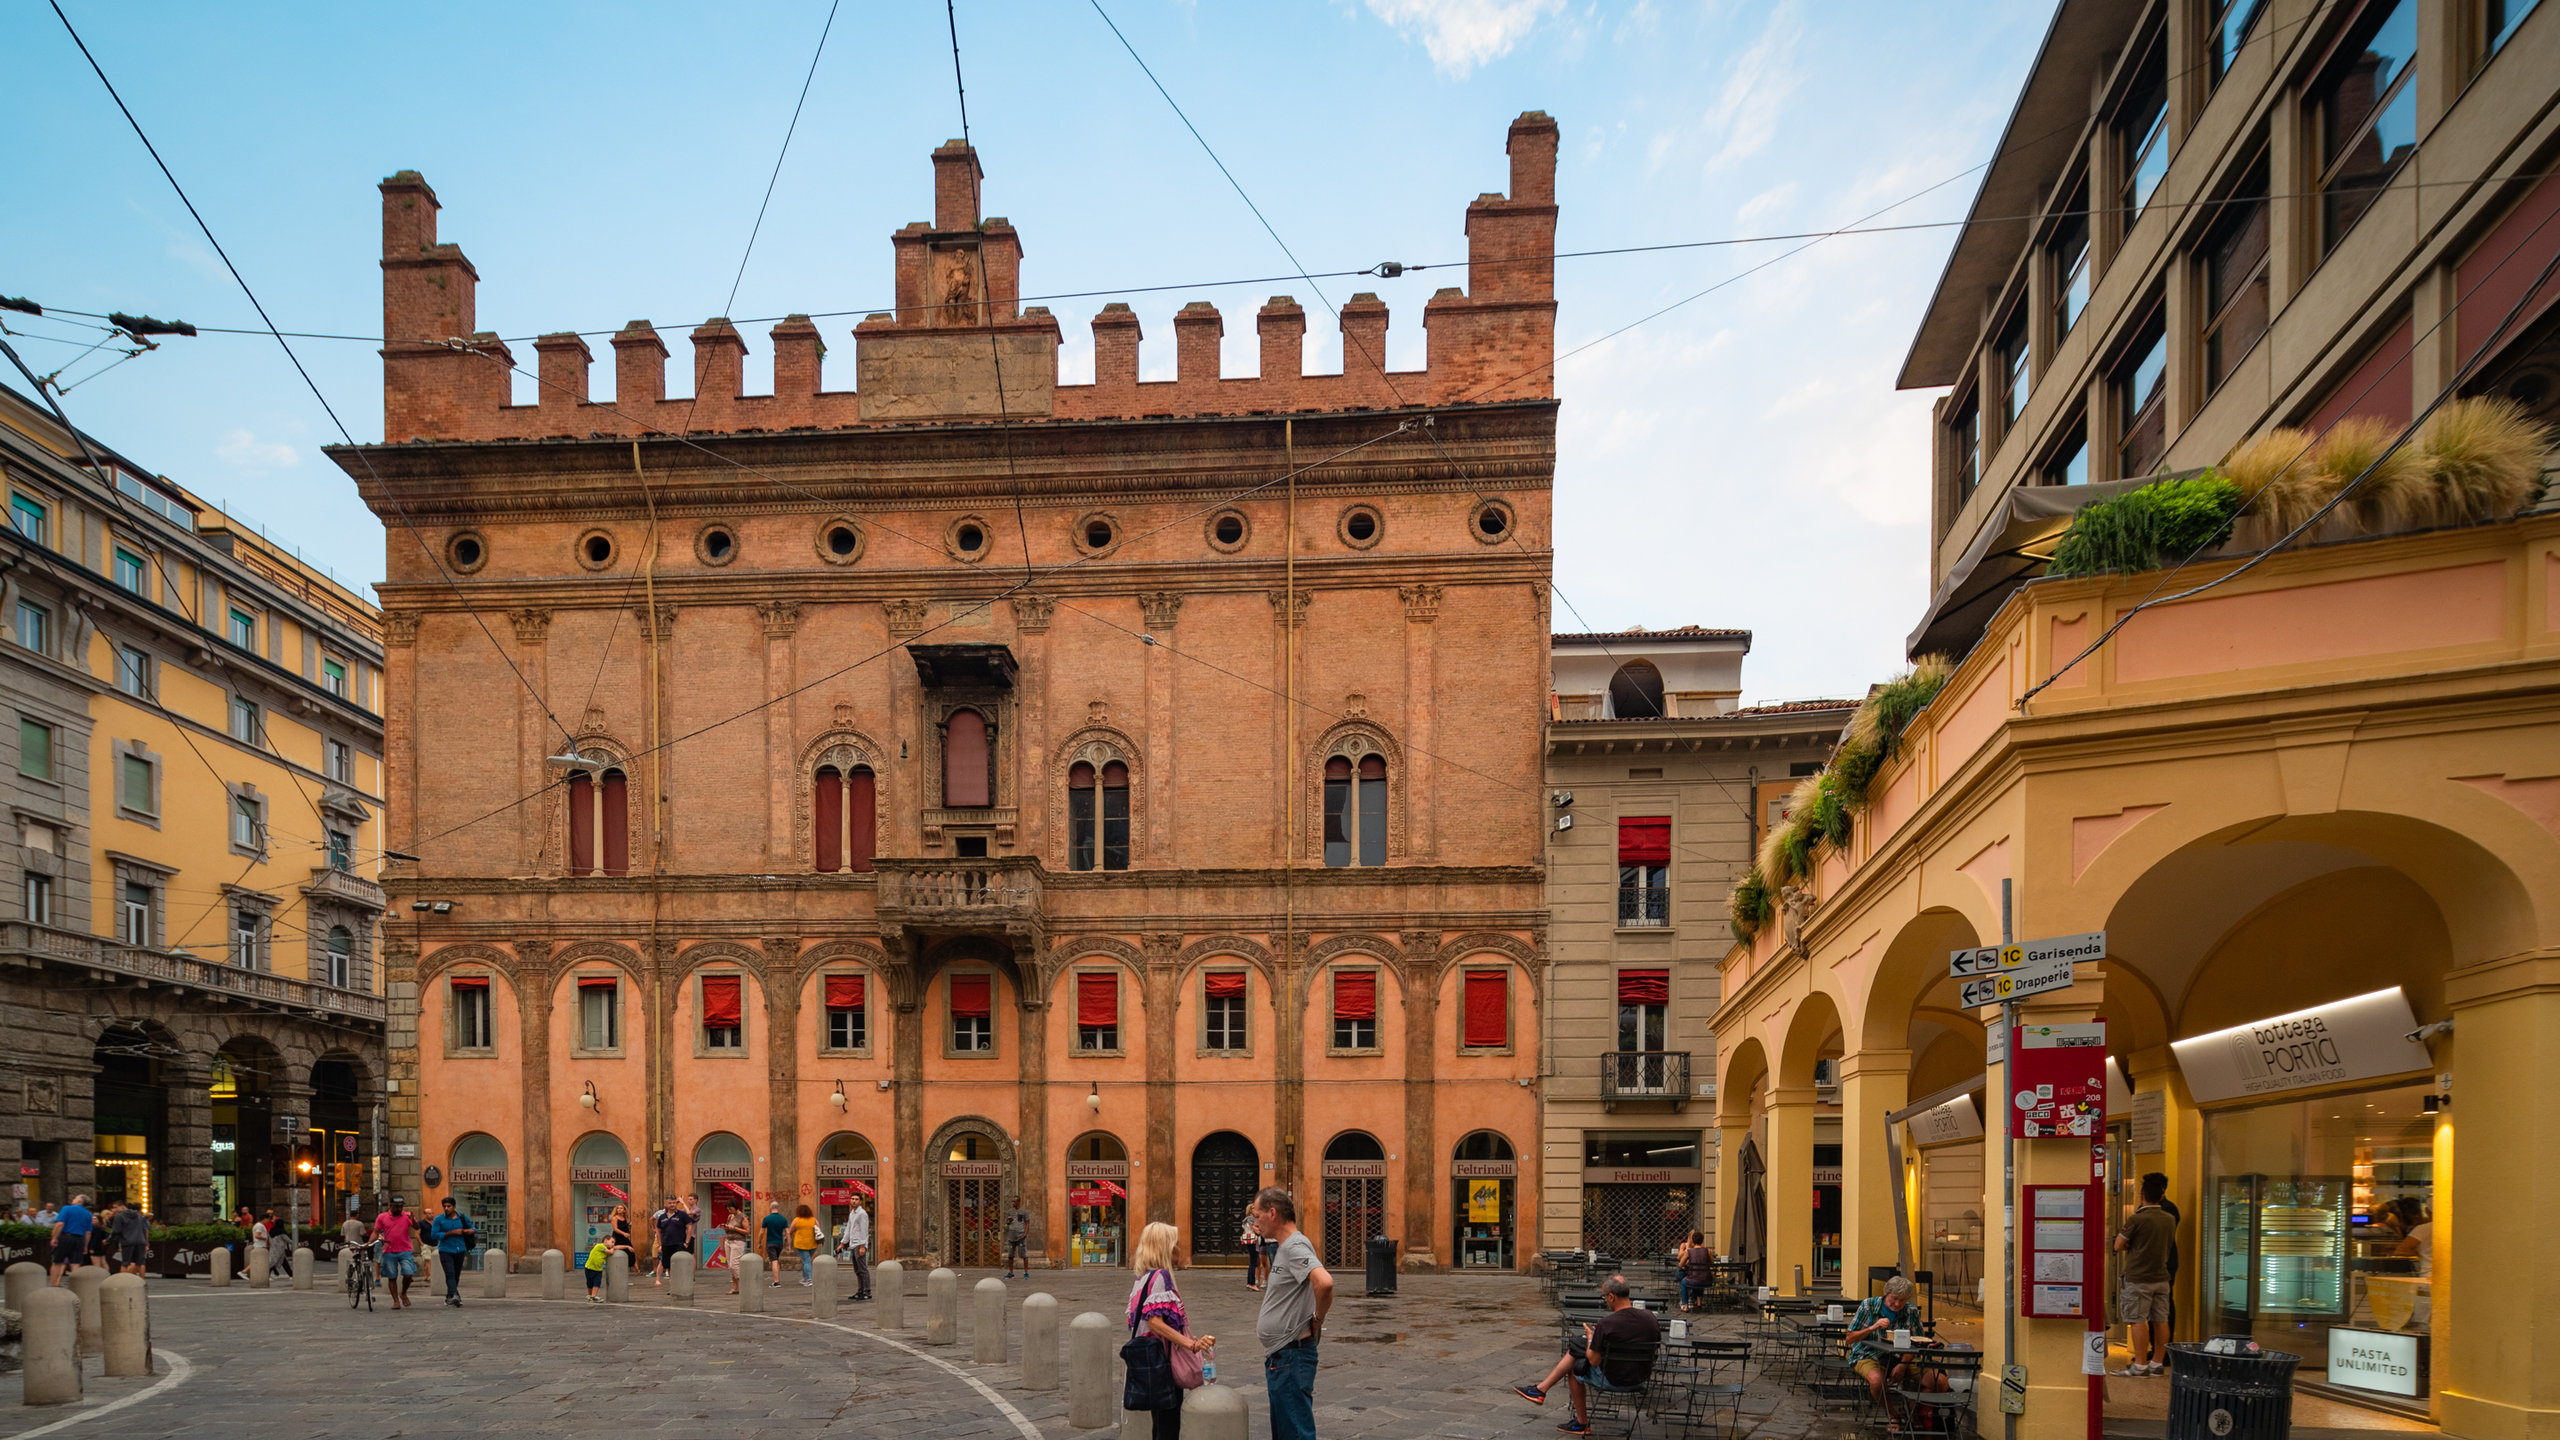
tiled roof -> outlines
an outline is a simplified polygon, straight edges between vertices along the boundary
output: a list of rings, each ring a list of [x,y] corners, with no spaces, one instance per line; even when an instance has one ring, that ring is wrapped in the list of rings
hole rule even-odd
[[[1738,716],[1814,711],[1854,709],[1859,702],[1845,699],[1806,699],[1743,707],[1729,713]]]
[[[1550,638],[1554,644],[1601,644],[1615,642],[1706,640],[1738,640],[1749,643],[1753,633],[1746,629],[1712,628],[1693,625],[1651,631],[1640,627],[1622,631],[1579,634],[1555,634]]]

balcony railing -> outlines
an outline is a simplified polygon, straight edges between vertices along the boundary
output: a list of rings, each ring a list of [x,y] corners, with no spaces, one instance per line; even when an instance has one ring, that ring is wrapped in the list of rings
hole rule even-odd
[[[1612,1051],[1601,1056],[1601,1096],[1604,1109],[1614,1108],[1623,1101],[1669,1101],[1674,1109],[1685,1108],[1690,1090],[1690,1052],[1652,1051]]]
[[[1670,921],[1670,891],[1665,887],[1621,887],[1618,892],[1618,928],[1668,927]]]
[[[882,859],[875,864],[880,875],[879,908],[884,920],[933,925],[969,925],[1038,919],[1042,907],[1041,867],[1033,857],[1004,857],[979,860]]]
[[[92,936],[17,921],[0,923],[0,952],[27,954],[51,961],[223,993],[249,1000],[381,1023],[385,1019],[385,1001],[379,996],[202,959],[189,954],[113,943]]]

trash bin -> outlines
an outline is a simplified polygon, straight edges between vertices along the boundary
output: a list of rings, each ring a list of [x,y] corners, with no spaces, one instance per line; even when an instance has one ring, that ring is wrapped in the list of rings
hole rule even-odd
[[[2301,1357],[2277,1351],[2214,1353],[2197,1343],[2175,1343],[2170,1346],[2171,1391],[2166,1424],[2166,1440],[2286,1440],[2290,1427],[2293,1375]],[[2233,1337],[2245,1345],[2247,1337]]]
[[[1366,1261],[1366,1293],[1370,1296],[1393,1295],[1397,1293],[1397,1242],[1387,1236],[1374,1236],[1367,1242]]]

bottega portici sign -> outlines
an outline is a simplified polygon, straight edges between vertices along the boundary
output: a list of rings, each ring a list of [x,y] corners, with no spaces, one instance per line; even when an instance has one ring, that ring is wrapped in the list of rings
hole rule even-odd
[[[2403,991],[2394,987],[2173,1042],[2173,1050],[2194,1099],[2206,1103],[2428,1070],[2432,1062],[2424,1045],[2408,1036],[2417,1027]]]

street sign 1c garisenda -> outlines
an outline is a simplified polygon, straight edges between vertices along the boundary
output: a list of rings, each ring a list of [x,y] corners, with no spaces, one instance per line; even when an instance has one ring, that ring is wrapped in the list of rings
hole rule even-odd
[[[2106,952],[2105,931],[2054,937],[2014,944],[1954,950],[1950,955],[1950,977],[1960,980],[2015,971],[2060,960],[2070,963],[2102,960]]]

